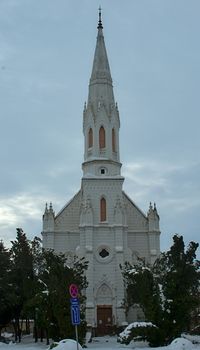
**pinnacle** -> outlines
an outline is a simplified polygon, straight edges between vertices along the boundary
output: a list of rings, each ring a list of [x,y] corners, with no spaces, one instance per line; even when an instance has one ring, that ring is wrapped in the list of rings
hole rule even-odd
[[[101,17],[101,7],[99,7],[99,18],[98,27],[96,28],[101,29],[99,28],[103,29],[103,27]]]

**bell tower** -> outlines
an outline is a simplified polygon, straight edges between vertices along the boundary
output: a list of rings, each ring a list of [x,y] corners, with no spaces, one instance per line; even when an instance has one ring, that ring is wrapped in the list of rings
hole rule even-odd
[[[126,219],[122,189],[124,179],[121,175],[121,166],[119,152],[119,131],[120,125],[119,112],[114,97],[112,81],[108,59],[103,34],[103,27],[101,17],[101,10],[99,10],[99,17],[97,39],[91,76],[89,84],[88,100],[84,107],[83,118],[83,130],[85,142],[84,151],[84,161],[82,165],[83,172],[82,183],[82,198],[80,222],[80,253],[89,261],[89,265],[87,273],[87,279],[89,283],[86,293],[86,317],[89,323],[101,328],[101,318],[105,311],[108,313],[107,317],[113,325],[113,320],[124,321],[125,317],[122,307],[124,295],[124,289],[122,276],[119,265],[124,263],[124,250],[127,250],[127,234]],[[101,296],[104,290],[105,296]]]
[[[99,8],[99,16],[97,40],[96,45],[91,76],[89,86],[88,100],[84,107],[83,118],[83,130],[85,142],[84,145],[84,162],[82,166],[84,177],[105,175],[110,177],[115,176],[120,176],[120,170],[121,166],[119,152],[119,130],[120,126],[119,113],[117,105],[115,102],[111,74],[103,34],[103,27],[101,17],[101,11]]]

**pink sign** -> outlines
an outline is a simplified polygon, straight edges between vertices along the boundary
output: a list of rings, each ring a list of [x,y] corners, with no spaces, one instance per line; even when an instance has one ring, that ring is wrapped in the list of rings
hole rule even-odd
[[[77,298],[78,294],[78,286],[75,284],[71,284],[69,288],[69,292],[71,297],[73,298]]]

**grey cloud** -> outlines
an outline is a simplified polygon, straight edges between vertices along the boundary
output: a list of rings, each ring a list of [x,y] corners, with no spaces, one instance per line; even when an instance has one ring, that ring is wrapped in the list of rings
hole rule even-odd
[[[81,175],[81,164],[83,160],[82,112],[84,102],[87,98],[87,91],[94,50],[99,3],[86,1],[82,4],[77,0],[70,4],[63,0],[57,2],[45,0],[41,2],[21,0],[3,0],[0,4],[1,32],[0,48],[0,63],[6,67],[0,71],[0,90],[1,120],[0,157],[1,165],[0,180],[1,238],[8,240],[15,236],[15,226],[21,226],[30,236],[41,231],[41,218],[45,202],[53,201],[56,212],[70,199],[80,187]],[[176,232],[182,233],[188,241],[190,238],[198,241],[200,177],[199,154],[200,145],[199,130],[199,111],[200,51],[197,43],[199,39],[199,0],[182,6],[182,0],[162,2],[150,1],[135,2],[127,0],[126,6],[122,6],[121,1],[102,2],[105,39],[114,83],[114,91],[119,107],[121,122],[120,141],[121,159],[125,178],[124,189],[146,213],[150,201],[156,201],[161,219],[161,247],[167,249],[171,242],[171,235]],[[26,198],[24,202],[18,198]]]

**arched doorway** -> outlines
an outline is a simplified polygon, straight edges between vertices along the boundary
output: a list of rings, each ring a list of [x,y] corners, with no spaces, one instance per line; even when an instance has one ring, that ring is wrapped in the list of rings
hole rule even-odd
[[[108,285],[104,282],[99,288],[97,292],[97,334],[98,336],[102,336],[107,334],[111,334],[113,330],[113,320],[112,299],[112,292]]]

